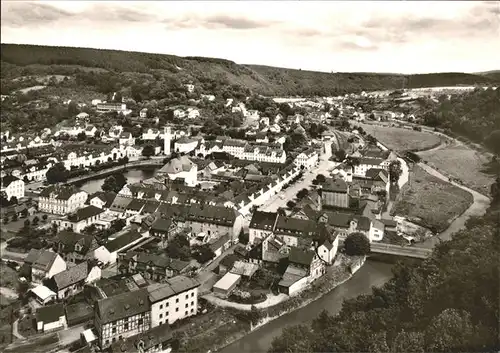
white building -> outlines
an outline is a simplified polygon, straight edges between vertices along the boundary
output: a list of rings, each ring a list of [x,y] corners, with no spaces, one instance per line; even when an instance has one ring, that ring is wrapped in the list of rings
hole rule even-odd
[[[148,128],[142,135],[142,140],[155,140],[160,136],[160,132],[158,129],[152,128]]]
[[[197,281],[191,278],[183,276],[177,276],[166,280],[166,283],[153,284],[147,287],[151,304],[151,327],[155,327],[164,324],[172,324],[178,320],[197,314],[198,300],[198,288],[200,285]]]
[[[123,113],[127,111],[126,104],[124,103],[98,103],[96,106],[97,112],[100,113],[112,112]]]
[[[46,187],[39,195],[39,211],[49,213],[64,215],[74,212],[78,209],[83,207],[88,196],[87,192],[68,186],[53,186]]]
[[[319,245],[317,249],[317,253],[320,259],[321,259],[325,262],[330,265],[333,263],[338,250],[339,241],[339,237],[340,236],[336,235],[329,238],[331,239],[326,239],[323,243]]]
[[[194,138],[182,137],[181,138],[174,142],[174,151],[178,153],[188,153],[195,150],[199,143],[199,139]]]
[[[74,232],[80,233],[87,227],[97,222],[101,217],[104,212],[102,209],[92,205],[86,207],[78,209],[75,213],[68,215],[67,217],[53,220],[52,223],[58,225],[60,229],[69,229]]]
[[[25,185],[24,181],[14,176],[10,175],[5,175],[1,180],[1,186],[0,191],[5,193],[8,200],[15,196],[18,200],[24,197],[25,193]]]
[[[354,165],[353,171],[353,175],[356,176],[361,177],[365,177],[367,171],[373,168],[382,169],[388,170],[388,166],[386,160],[385,160],[381,158],[370,158],[362,157],[357,159],[358,164]]]
[[[123,146],[124,145],[131,146],[135,144],[135,139],[130,132],[123,132],[119,137],[119,144]]]
[[[56,304],[44,307],[38,308],[35,315],[36,319],[37,331],[40,332],[47,332],[54,331],[60,329],[66,328],[67,324],[65,312],[63,303]]]
[[[301,153],[295,158],[294,163],[296,166],[300,167],[304,167],[304,169],[309,170],[315,166],[318,162],[319,156],[317,152],[313,149],[308,150]]]
[[[160,175],[167,175],[170,180],[183,179],[185,184],[192,187],[196,186],[197,182],[197,165],[190,160],[187,156],[181,156],[181,157],[173,159],[159,170],[158,173]]]

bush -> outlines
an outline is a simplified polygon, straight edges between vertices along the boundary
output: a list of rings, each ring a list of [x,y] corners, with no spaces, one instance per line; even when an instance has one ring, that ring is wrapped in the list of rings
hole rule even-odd
[[[348,236],[345,240],[344,244],[345,250],[347,255],[354,256],[362,256],[370,254],[370,243],[368,238],[364,234],[360,233],[353,233]]]

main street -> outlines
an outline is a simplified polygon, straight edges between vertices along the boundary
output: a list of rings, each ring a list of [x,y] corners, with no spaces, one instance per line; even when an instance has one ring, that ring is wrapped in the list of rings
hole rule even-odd
[[[287,202],[294,199],[298,191],[305,188],[310,189],[313,181],[318,174],[323,174],[327,178],[338,163],[333,162],[328,160],[331,156],[331,142],[324,142],[325,148],[320,157],[317,167],[311,170],[304,170],[304,175],[302,179],[274,196],[258,209],[261,211],[268,212],[275,212],[280,208],[285,208]]]

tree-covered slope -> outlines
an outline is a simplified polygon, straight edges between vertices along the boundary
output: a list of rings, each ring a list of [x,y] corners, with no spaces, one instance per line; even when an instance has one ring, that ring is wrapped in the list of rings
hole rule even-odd
[[[499,253],[500,227],[499,196],[497,192],[495,204],[484,217],[469,220],[466,229],[454,235],[452,240],[439,244],[430,258],[417,265],[397,265],[394,270],[394,278],[381,288],[373,288],[373,294],[346,301],[338,316],[333,317],[324,312],[310,325],[296,326],[285,329],[282,335],[274,340],[270,352],[424,352],[476,352],[499,351]]]
[[[27,45],[1,44],[2,78],[19,74],[24,69],[25,73],[33,74],[34,70],[41,70],[40,66],[75,66],[83,68],[97,68],[117,72],[130,72],[151,73],[155,70],[164,70],[176,74],[179,78],[197,83],[208,77],[226,81],[230,85],[241,85],[257,93],[268,95],[296,95],[313,96],[334,95],[365,90],[377,90],[398,89],[402,87],[416,87],[485,84],[494,84],[497,80],[488,76],[458,73],[446,73],[418,75],[381,74],[367,73],[331,73],[317,72],[251,65],[239,65],[231,61],[221,59],[194,57],[181,57],[169,55],[83,48],[55,47]],[[52,73],[58,73],[54,68]]]

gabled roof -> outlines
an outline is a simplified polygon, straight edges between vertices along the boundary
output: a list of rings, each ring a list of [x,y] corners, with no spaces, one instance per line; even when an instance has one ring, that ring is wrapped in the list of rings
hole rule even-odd
[[[194,288],[200,286],[200,283],[194,279],[184,276],[180,275],[166,280],[166,283],[156,283],[151,285],[147,287],[147,289],[151,303],[154,303],[168,298],[174,295],[179,294]]]
[[[20,180],[20,179],[14,176],[10,175],[5,175],[1,180],[1,186],[6,188],[7,187],[12,183],[16,181]]]
[[[110,253],[121,250],[123,248],[137,240],[141,238],[142,236],[140,233],[134,230],[130,230],[104,245],[104,246]]]
[[[163,218],[161,217],[157,219],[156,220],[151,226],[151,230],[156,231],[166,232],[169,231],[172,221],[170,218]]]
[[[273,212],[267,212],[255,211],[252,216],[249,227],[250,228],[266,230],[270,230],[270,231],[274,230],[274,227],[276,223],[278,216],[278,214]]]
[[[188,156],[180,156],[182,157],[172,159],[158,171],[158,173],[169,174],[176,174],[182,172],[189,172],[196,165],[189,158]]]
[[[328,218],[328,224],[335,227],[348,228],[353,217],[351,214],[344,213],[338,212],[332,212],[328,211],[326,212],[325,212]]]
[[[105,208],[109,208],[112,204],[117,195],[116,193],[112,192],[98,192],[89,196],[89,200],[91,200],[94,198],[98,198],[105,203],[103,207]]]
[[[146,201],[141,199],[132,199],[132,201],[127,205],[126,209],[129,210],[134,211],[138,211],[142,210],[142,209],[146,203]]]
[[[291,247],[289,255],[289,259],[288,257],[290,263],[297,264],[305,266],[310,266],[312,262],[315,255],[315,252],[311,250],[307,249],[303,249],[295,247]]]
[[[125,340],[119,340],[112,344],[111,348],[112,352],[131,353],[137,353],[141,349],[145,352],[152,350],[155,347],[163,343],[170,341],[173,337],[172,331],[169,325],[160,325],[148,330],[150,331],[143,332],[128,338]]]
[[[56,304],[39,308],[36,311],[36,318],[37,322],[42,322],[45,324],[52,323],[58,321],[61,316],[64,316],[64,307],[62,303],[57,303],[59,304]]]
[[[328,192],[347,193],[348,189],[348,186],[346,182],[342,179],[338,178],[336,179],[328,178],[324,184],[323,182],[322,189],[322,190]]]
[[[68,200],[69,198],[75,194],[83,191],[76,188],[72,186],[56,186],[52,185],[42,190],[39,196],[42,197],[52,197],[59,200]]]
[[[119,195],[117,195],[110,207],[110,210],[116,212],[125,212],[125,211],[130,202],[131,204],[132,199],[130,198]]]
[[[24,262],[29,265],[33,268],[45,271],[49,270],[56,259],[58,254],[54,252],[42,249],[40,250],[32,249],[29,253]]]
[[[92,246],[97,244],[94,237],[91,235],[76,233],[69,231],[63,230],[57,234],[57,241],[63,245],[62,253],[73,252],[77,243],[81,245],[82,249],[78,253],[86,254],[90,250]]]
[[[102,209],[92,205],[85,207],[77,210],[74,214],[68,216],[68,220],[74,223],[89,219],[90,218],[101,214],[106,211]]]
[[[147,289],[143,288],[130,292],[126,292],[115,296],[102,299],[97,302],[97,314],[101,320],[101,324],[104,324],[136,315],[146,312],[150,310],[150,306],[148,298],[149,296]]]
[[[89,271],[89,266],[87,262],[83,262],[79,264],[57,274],[53,276],[53,280],[58,290],[61,290],[77,283],[85,281],[88,275]]]

